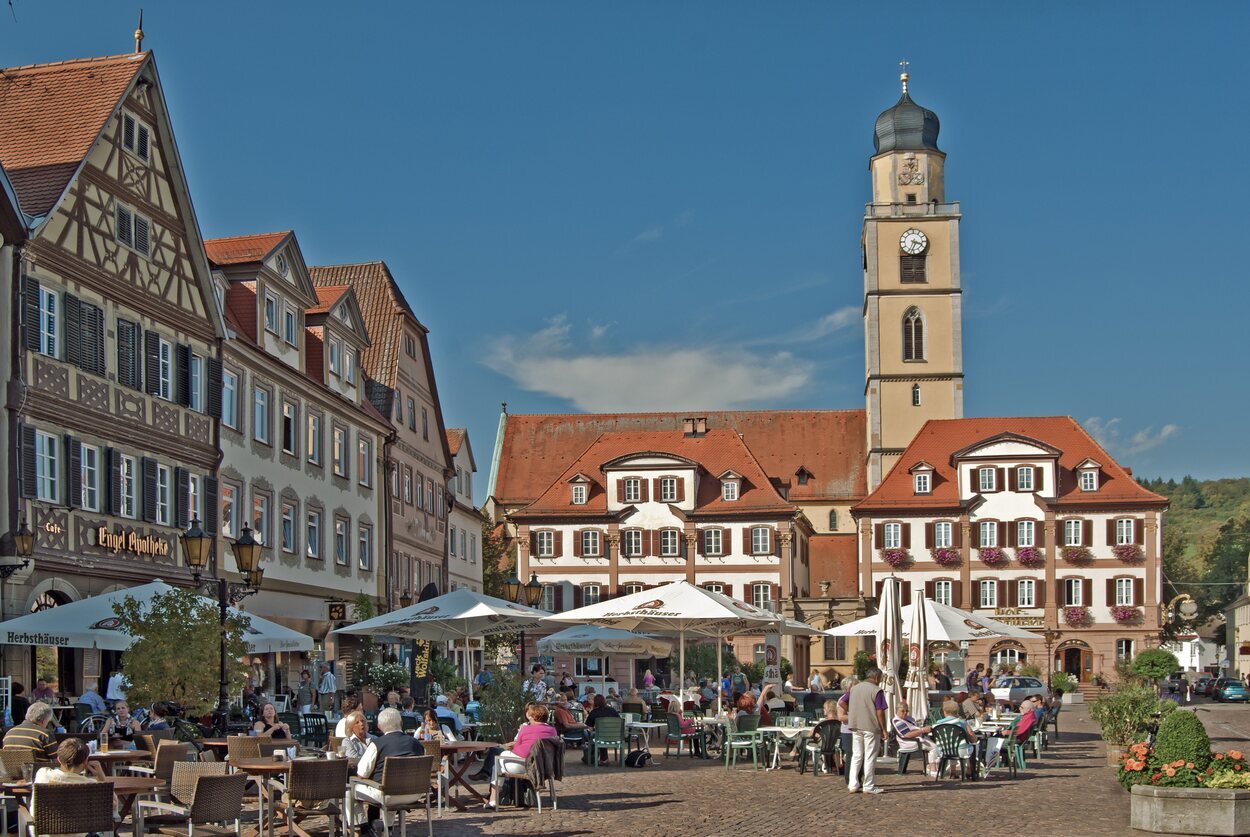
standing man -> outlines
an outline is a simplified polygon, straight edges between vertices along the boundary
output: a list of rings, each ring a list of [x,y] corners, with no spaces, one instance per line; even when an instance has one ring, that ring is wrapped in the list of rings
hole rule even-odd
[[[119,701],[126,701],[126,694],[125,690],[129,684],[120,668],[112,672],[107,684],[105,697],[107,702],[112,705]]]
[[[319,701],[319,708],[323,710],[333,710],[335,706],[335,700],[337,689],[337,685],[335,677],[328,662],[322,662],[320,666],[320,677],[317,689]]]
[[[879,686],[882,676],[881,669],[873,668],[867,672],[865,681],[857,684],[849,691],[848,706],[849,725],[851,730],[853,755],[849,771],[848,789],[850,793],[860,793],[859,772],[862,766],[863,776],[862,793],[879,794],[885,791],[875,784],[875,763],[887,730],[885,713],[887,708],[887,701]]]
[[[300,673],[300,680],[296,690],[296,703],[301,714],[308,714],[312,712],[316,693],[311,680],[310,670],[304,669]]]

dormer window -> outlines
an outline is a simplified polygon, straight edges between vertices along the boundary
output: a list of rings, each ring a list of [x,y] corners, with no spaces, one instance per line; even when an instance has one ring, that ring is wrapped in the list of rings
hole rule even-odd
[[[340,342],[336,340],[330,340],[329,345],[329,365],[331,373],[335,375],[340,375],[342,368],[342,346]]]
[[[1095,469],[1086,469],[1079,472],[1080,490],[1084,492],[1090,492],[1098,490],[1098,471]]]
[[[796,475],[798,485],[807,485],[811,477],[811,473],[804,467],[800,467]]]
[[[278,309],[279,305],[277,297],[266,292],[264,303],[264,319],[266,331],[277,334],[279,329],[278,320]]]
[[[931,493],[931,474],[925,471],[914,474],[914,493],[918,495],[925,495]]]
[[[628,503],[635,503],[641,501],[641,480],[637,478],[628,478],[624,480],[624,501]]]
[[[660,502],[676,502],[678,497],[677,480],[675,477],[664,477],[660,479]]]
[[[722,481],[722,500],[727,501],[737,501],[739,497],[739,484],[737,479],[727,479]]]
[[[1032,492],[1034,489],[1034,468],[1031,466],[1025,466],[1017,469],[1017,490],[1021,492]]]
[[[283,337],[286,343],[293,346],[296,345],[296,329],[297,318],[295,310],[289,306],[285,306],[283,316]]]
[[[572,485],[571,492],[572,495],[571,500],[573,505],[584,505],[587,501],[587,494],[586,485],[581,483]]]
[[[996,469],[988,467],[978,469],[978,482],[980,493],[991,492],[996,491]]]
[[[344,352],[344,376],[348,384],[356,384],[356,353],[354,349],[347,348]]]

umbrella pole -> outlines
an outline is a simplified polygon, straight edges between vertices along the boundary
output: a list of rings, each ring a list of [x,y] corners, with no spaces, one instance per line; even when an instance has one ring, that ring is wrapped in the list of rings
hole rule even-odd
[[[469,639],[467,635],[465,637],[465,652],[466,656],[465,665],[465,669],[468,675],[468,692],[470,701],[473,701],[474,697],[473,681],[474,679],[473,667],[473,662],[469,645]]]
[[[684,664],[685,656],[685,632],[683,627],[680,633],[679,668],[678,677],[677,681],[678,685],[676,693],[679,697],[679,707],[684,707],[684,701],[681,697],[682,689],[684,685],[684,674],[685,668]]]
[[[723,674],[722,673],[722,653],[723,641],[721,633],[718,629],[716,637],[716,643],[715,652],[717,668],[717,679],[715,685],[715,692],[717,696],[717,715],[719,716],[722,710],[722,690],[721,686]]]

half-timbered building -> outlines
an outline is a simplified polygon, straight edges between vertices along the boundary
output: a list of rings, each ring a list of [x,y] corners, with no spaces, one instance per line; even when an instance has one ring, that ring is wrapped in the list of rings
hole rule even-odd
[[[27,519],[37,536],[32,566],[12,579],[4,596],[7,614],[37,610],[157,578],[188,582],[177,539],[191,516],[204,514],[215,505],[221,323],[198,227],[153,56],[145,53],[12,68],[0,72],[0,160],[10,174],[24,213],[32,217],[32,233],[20,256],[20,292],[6,400],[18,462],[16,490],[9,495],[9,518]],[[61,651],[58,663],[61,688],[74,694],[110,664],[95,651]]]

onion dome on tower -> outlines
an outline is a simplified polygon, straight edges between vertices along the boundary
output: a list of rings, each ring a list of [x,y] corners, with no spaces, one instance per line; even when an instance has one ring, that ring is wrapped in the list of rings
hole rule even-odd
[[[921,150],[940,151],[937,145],[940,123],[935,113],[916,104],[910,97],[908,91],[909,74],[905,71],[901,75],[902,95],[896,104],[879,115],[875,123],[874,138],[875,153],[880,154],[897,151],[916,151]]]

